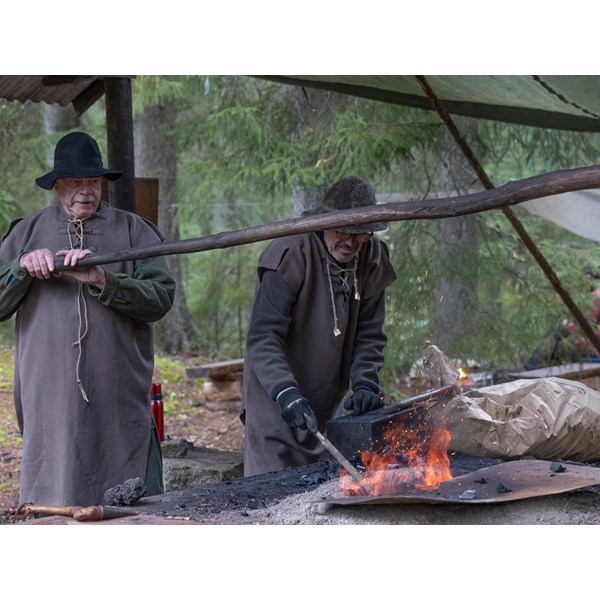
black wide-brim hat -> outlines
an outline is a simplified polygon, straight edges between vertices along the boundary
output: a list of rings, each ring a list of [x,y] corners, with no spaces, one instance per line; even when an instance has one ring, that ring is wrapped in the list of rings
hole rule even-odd
[[[97,142],[88,134],[81,132],[73,132],[65,136],[58,141],[54,154],[54,169],[35,180],[38,186],[47,190],[52,190],[55,180],[62,178],[84,178],[105,177],[110,180],[117,180],[122,174],[122,170],[104,169],[101,153]]]
[[[302,216],[307,216],[328,214],[342,210],[372,206],[376,205],[376,200],[374,192],[370,184],[359,177],[355,176],[351,176],[340,180],[331,187],[326,194],[320,206],[315,209],[302,212]],[[338,231],[344,232],[352,234],[357,234],[384,230],[388,228],[388,222],[377,222],[358,225],[351,225],[334,228]]]

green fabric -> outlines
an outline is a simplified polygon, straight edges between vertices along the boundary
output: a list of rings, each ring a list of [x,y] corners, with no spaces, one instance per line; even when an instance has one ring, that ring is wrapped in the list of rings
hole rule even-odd
[[[427,82],[436,96],[450,113],[460,115],[548,128],[587,131],[600,131],[600,76],[562,75],[425,75]],[[296,85],[330,90],[342,93],[429,110],[433,110],[432,104],[414,75],[315,75],[287,76],[268,76],[263,78]]]
[[[22,300],[28,290],[32,280],[26,270],[19,268],[20,256],[10,262],[0,265],[0,321],[8,320],[16,311]]]
[[[172,305],[176,286],[170,277],[165,257],[158,256],[135,261],[135,269],[133,278],[124,274],[106,271],[106,282],[104,288],[98,293],[92,293],[97,296],[99,301],[135,319],[146,322],[152,322],[161,318]]]

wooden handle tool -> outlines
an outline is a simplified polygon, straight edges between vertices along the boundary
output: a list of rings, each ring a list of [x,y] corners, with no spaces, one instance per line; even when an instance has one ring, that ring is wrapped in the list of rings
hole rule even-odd
[[[357,470],[335,446],[320,432],[316,431],[314,434],[330,453],[347,471],[356,483],[361,484],[362,482],[362,476]]]

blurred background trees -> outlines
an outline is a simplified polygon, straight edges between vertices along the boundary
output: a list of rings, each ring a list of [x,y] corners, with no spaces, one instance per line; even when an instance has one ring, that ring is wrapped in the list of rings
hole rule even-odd
[[[424,199],[466,194],[483,189],[436,114],[318,90],[304,89],[245,76],[138,76],[133,80],[136,176],[160,178],[159,226],[171,242],[293,218],[316,203],[327,186],[352,173],[371,181],[380,202]],[[521,366],[545,333],[560,324],[567,310],[500,210],[450,219],[395,222],[381,235],[388,245],[399,278],[389,289],[387,316],[388,343],[384,382],[406,373],[421,356],[423,340],[430,339],[451,357],[476,361],[484,368]],[[214,360],[242,357],[255,282],[255,265],[267,241],[239,247],[168,257],[180,285],[176,308],[157,326],[157,347],[171,353],[198,351]],[[105,154],[104,102],[98,102],[77,120],[49,106],[0,101],[0,225],[3,231],[11,219],[43,207],[48,200],[33,180],[48,170],[48,152],[67,129],[78,128],[96,136]],[[598,163],[598,134],[566,132],[462,118],[455,120],[495,185],[550,171]],[[584,310],[591,301],[584,265],[600,265],[598,244],[575,235],[518,207],[513,208],[578,305]],[[13,328],[1,327],[0,334],[9,342]]]

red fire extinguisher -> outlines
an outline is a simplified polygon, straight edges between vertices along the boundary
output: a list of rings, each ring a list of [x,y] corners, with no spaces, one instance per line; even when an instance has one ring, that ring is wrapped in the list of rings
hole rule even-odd
[[[153,417],[155,421],[158,433],[159,439],[162,443],[164,439],[164,423],[163,398],[161,384],[153,383],[151,387],[151,408]]]

